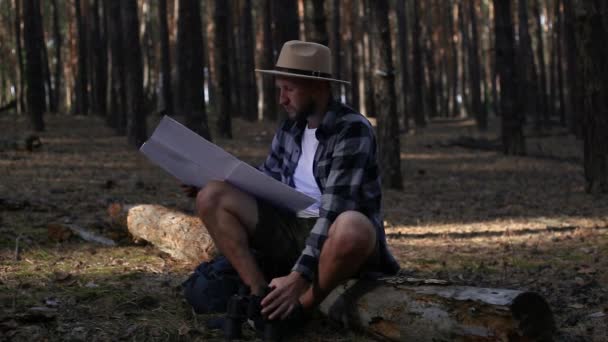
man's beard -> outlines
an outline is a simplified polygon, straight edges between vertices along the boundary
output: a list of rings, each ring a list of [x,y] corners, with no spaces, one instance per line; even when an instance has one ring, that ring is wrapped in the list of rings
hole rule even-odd
[[[296,111],[295,116],[295,120],[301,122],[306,121],[310,116],[314,115],[316,109],[316,105],[313,99],[311,98],[310,98],[307,104],[300,110]]]

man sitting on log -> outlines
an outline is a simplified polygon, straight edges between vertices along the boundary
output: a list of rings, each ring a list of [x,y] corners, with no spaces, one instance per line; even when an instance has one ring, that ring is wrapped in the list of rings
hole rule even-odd
[[[220,252],[229,260],[251,292],[251,301],[258,303],[262,315],[271,320],[294,319],[317,306],[341,281],[367,273],[395,274],[399,266],[388,250],[380,211],[381,203],[381,186],[376,155],[376,140],[372,126],[364,116],[334,99],[331,93],[331,82],[347,82],[331,78],[331,52],[326,46],[302,41],[289,41],[283,46],[274,70],[255,70],[261,73],[275,76],[281,105],[289,115],[273,138],[270,154],[259,169],[268,175],[316,199],[316,203],[299,212],[291,212],[254,197],[225,182],[217,181],[210,182],[198,192],[196,200],[197,213],[203,221]],[[260,266],[249,248],[256,251]]]

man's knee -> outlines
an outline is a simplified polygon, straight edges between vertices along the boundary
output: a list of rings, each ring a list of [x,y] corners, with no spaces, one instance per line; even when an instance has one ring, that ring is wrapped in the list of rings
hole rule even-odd
[[[226,194],[228,190],[229,185],[224,182],[220,181],[209,181],[198,193],[196,199],[196,208],[198,216],[202,218],[207,217],[214,214],[220,208],[223,198]]]
[[[371,221],[366,216],[359,212],[353,211],[348,211],[339,215],[331,226],[329,235],[332,240],[335,251],[339,256],[346,257],[355,255],[370,254],[375,246],[376,240],[376,234],[375,229]]]

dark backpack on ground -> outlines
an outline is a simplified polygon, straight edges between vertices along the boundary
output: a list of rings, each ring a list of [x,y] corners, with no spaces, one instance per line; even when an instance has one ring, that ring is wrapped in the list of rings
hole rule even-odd
[[[219,256],[208,262],[203,262],[196,268],[194,272],[182,285],[185,297],[188,302],[197,314],[216,313],[221,313],[226,311],[228,301],[232,295],[238,292],[239,287],[243,284],[236,271],[224,256]]]

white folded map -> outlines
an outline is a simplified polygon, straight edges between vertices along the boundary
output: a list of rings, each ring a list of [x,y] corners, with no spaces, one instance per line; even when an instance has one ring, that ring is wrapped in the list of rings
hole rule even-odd
[[[281,182],[276,180],[230,154],[221,148],[198,135],[170,117],[164,116],[150,138],[141,146],[140,150],[146,157],[185,184],[201,188],[212,180],[218,180],[225,181],[254,196],[268,201],[278,206],[284,207],[295,212],[305,209],[316,201],[312,198]]]

